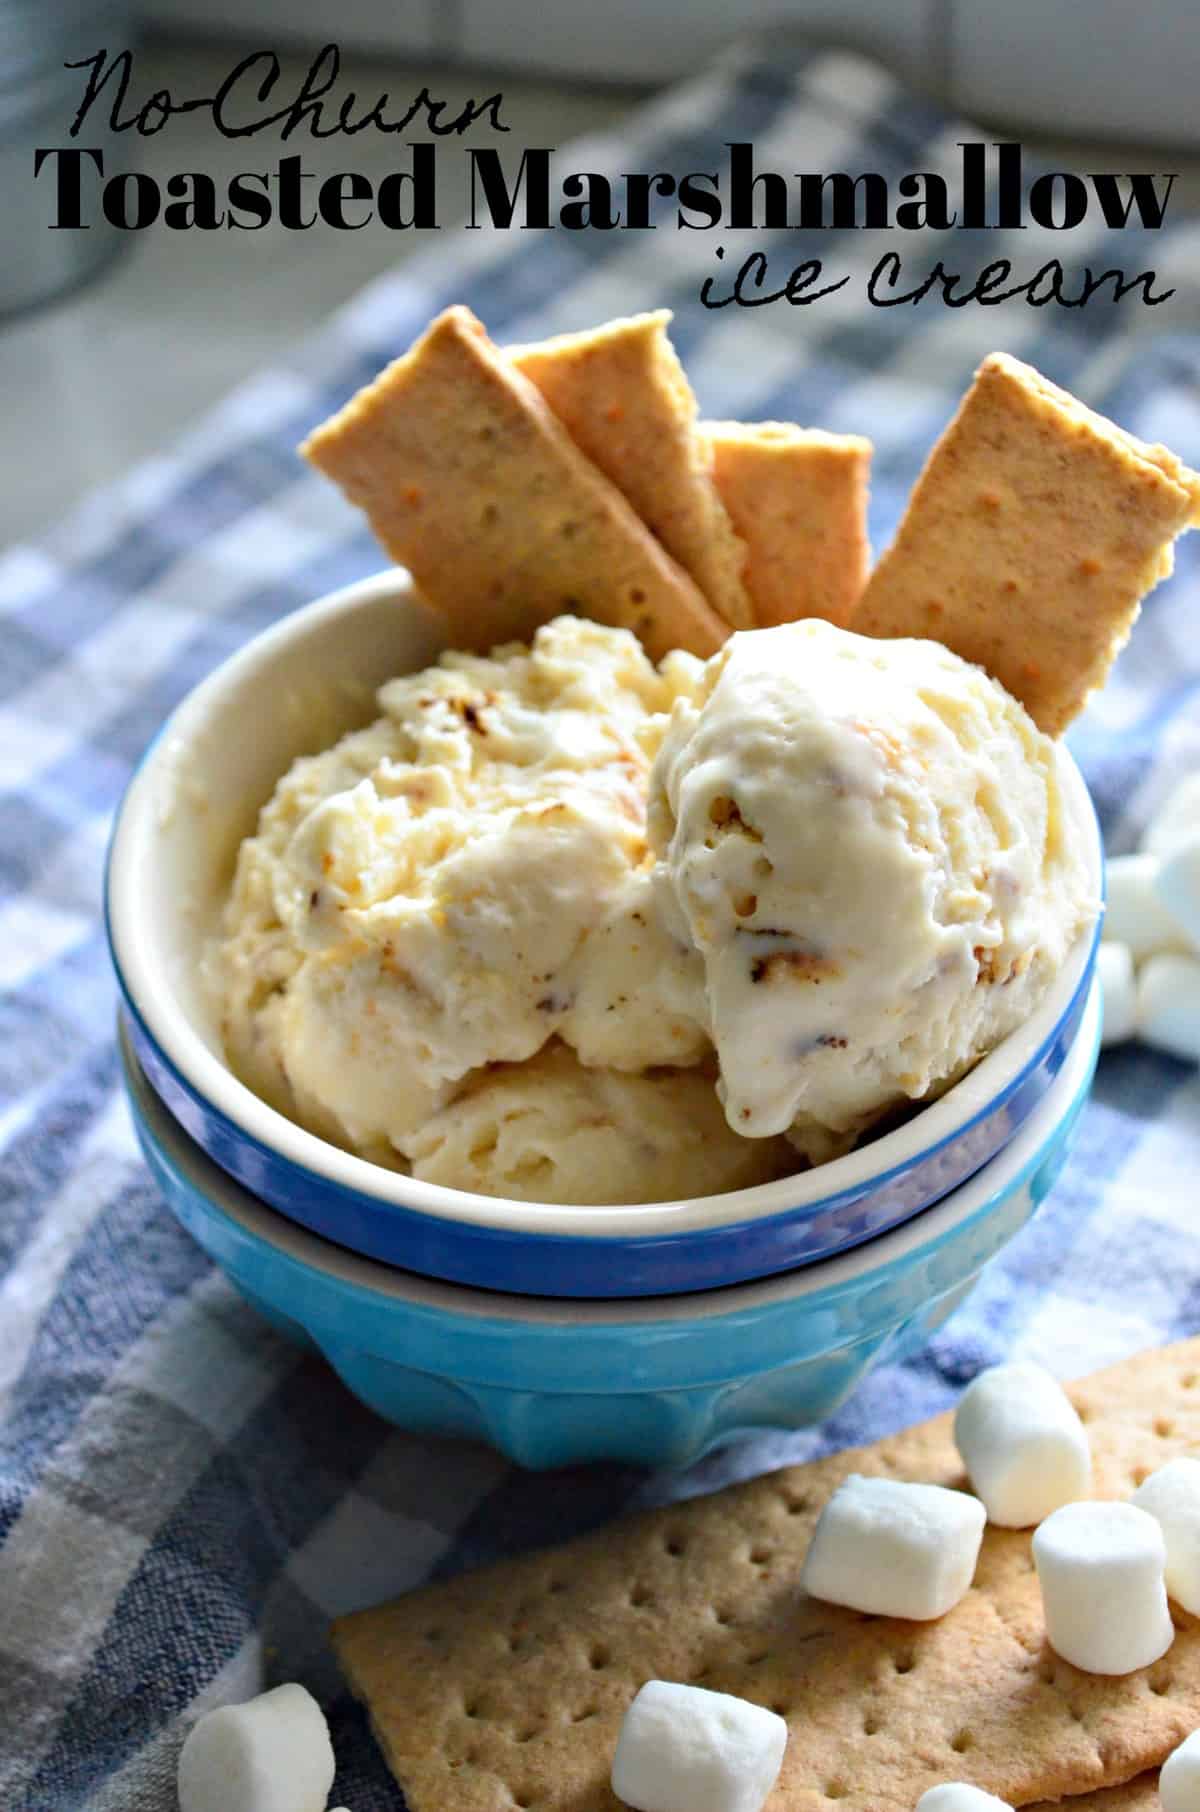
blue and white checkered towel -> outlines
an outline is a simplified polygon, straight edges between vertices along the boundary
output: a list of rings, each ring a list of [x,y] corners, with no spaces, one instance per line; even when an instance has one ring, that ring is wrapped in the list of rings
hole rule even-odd
[[[817,307],[704,311],[696,295],[713,257],[705,233],[450,233],[445,249],[372,286],[313,344],[244,387],[176,448],[95,498],[50,538],[0,557],[0,1195],[0,1801],[8,1812],[169,1812],[181,1730],[200,1710],[283,1678],[303,1678],[330,1708],[340,1766],[336,1796],[358,1812],[384,1812],[402,1802],[330,1663],[322,1634],[329,1615],[658,1501],[889,1429],[941,1408],[976,1367],[1016,1349],[1069,1374],[1200,1327],[1200,1244],[1195,1231],[1200,1085],[1194,1070],[1132,1046],[1106,1056],[1074,1159],[1043,1215],[1017,1240],[921,1362],[877,1374],[834,1424],[817,1433],[763,1438],[676,1475],[605,1466],[552,1476],[520,1475],[484,1449],[405,1438],[359,1407],[321,1363],[296,1355],[240,1301],[158,1202],[137,1154],[117,1082],[113,997],[97,909],[108,820],[138,753],[188,688],[280,614],[382,563],[359,518],[293,455],[299,438],[453,300],[467,300],[502,341],[522,341],[666,302],[676,309],[674,335],[707,415],[786,419],[868,433],[876,443],[873,540],[886,541],[921,459],[983,354],[998,345],[1029,359],[1134,430],[1200,464],[1200,228],[1155,233],[898,234],[895,249],[924,268],[940,253],[967,270],[1007,255],[1028,275],[1044,260],[1157,269],[1180,293],[1162,309],[1123,305],[868,308],[859,282]],[[979,136],[907,97],[874,67],[842,57],[742,55],[635,116],[617,139],[576,147],[567,168],[715,169],[729,140],[754,140],[760,169],[956,169],[959,139]],[[1115,849],[1127,846],[1167,785],[1200,756],[1200,561],[1185,541],[1174,582],[1154,595],[1113,682],[1072,734]],[[892,243],[884,233],[724,234],[728,263],[763,245],[786,267],[811,254],[861,276]]]

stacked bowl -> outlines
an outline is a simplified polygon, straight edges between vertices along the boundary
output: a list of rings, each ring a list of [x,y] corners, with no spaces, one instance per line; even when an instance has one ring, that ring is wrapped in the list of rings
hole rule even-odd
[[[523,1465],[549,1466],[602,1458],[681,1465],[720,1441],[754,1429],[803,1426],[826,1418],[874,1364],[917,1350],[1034,1211],[1059,1173],[1090,1084],[1100,1038],[1092,929],[1082,936],[1035,1014],[935,1103],[846,1157],[778,1182],[695,1200],[611,1207],[556,1207],[468,1194],[386,1170],[320,1139],[264,1104],[229,1069],[201,969],[241,843],[288,764],[372,720],[377,686],[438,656],[440,628],[400,572],[389,572],[316,602],[258,638],[201,685],[167,722],[128,788],[112,835],[106,891],[107,929],[123,1001],[121,1047],[128,1093],[143,1150],[171,1208],[250,1300],[288,1334],[319,1349],[361,1400],[406,1428],[487,1439]],[[1097,892],[1102,868],[1100,837],[1083,781],[1067,756],[1063,768]]]

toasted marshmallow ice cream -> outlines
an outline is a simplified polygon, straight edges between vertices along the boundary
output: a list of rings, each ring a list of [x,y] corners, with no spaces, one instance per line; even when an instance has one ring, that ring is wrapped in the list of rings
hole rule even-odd
[[[243,844],[212,971],[229,1056],[250,1086],[317,1132],[370,1155],[392,1156],[449,1101],[466,1077],[486,1064],[522,1062],[556,1036],[586,1064],[627,1070],[690,1065],[707,1056],[702,965],[688,939],[666,928],[658,911],[644,821],[649,759],[637,734],[698,684],[700,662],[678,653],[655,669],[630,633],[566,617],[541,628],[531,647],[500,648],[487,658],[451,653],[429,670],[392,681],[379,692],[380,719],[326,752],[296,761],[261,814],[257,834]]]
[[[730,1127],[754,1138],[790,1131],[797,1148],[820,1160],[890,1107],[926,1096],[961,1073],[1030,1015],[1095,907],[1079,854],[1084,841],[1066,816],[1059,751],[1008,693],[980,670],[934,642],[862,638],[818,619],[734,636],[707,665],[699,689],[677,699],[653,764],[648,820],[666,918],[704,959],[708,1028],[719,1059],[722,1097]]]
[[[473,1074],[449,1103],[402,1144],[415,1178],[493,1197],[581,1205],[672,1201],[740,1189],[769,1181],[795,1168],[795,1155],[785,1139],[748,1141],[728,1128],[708,1065],[633,1073],[609,1068],[585,1068],[569,1048],[554,1040],[526,1063],[494,1065]]]

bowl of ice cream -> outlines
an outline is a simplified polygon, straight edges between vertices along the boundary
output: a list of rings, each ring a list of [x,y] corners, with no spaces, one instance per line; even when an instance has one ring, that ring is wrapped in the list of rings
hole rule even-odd
[[[590,1297],[684,1293],[782,1273],[873,1239],[949,1194],[1011,1142],[1052,1085],[1078,1038],[1091,975],[1101,874],[1100,838],[1085,786],[1065,748],[1031,735],[1002,690],[931,642],[870,645],[816,623],[790,626],[804,669],[787,696],[829,696],[779,727],[787,630],[739,635],[708,669],[686,656],[654,669],[625,632],[551,623],[529,652],[434,666],[447,632],[400,571],[389,571],[298,611],[235,655],[170,718],[131,784],[115,825],[105,891],[109,939],[140,1065],[177,1122],[222,1169],[272,1208],[327,1240],[414,1273],[507,1292]],[[943,1086],[897,1123],[896,1113],[940,1054]],[[919,663],[900,691],[880,664]],[[805,895],[788,865],[822,880]]]
[[[620,1301],[572,1300],[482,1290],[431,1280],[351,1253],[271,1209],[234,1180],[191,1139],[145,1079],[126,1029],[121,1039],[126,1087],[145,1156],[170,1208],[252,1303],[288,1336],[322,1353],[357,1397],[393,1423],[423,1432],[486,1440],[523,1465],[544,1467],[603,1459],[682,1466],[721,1441],[764,1428],[797,1428],[825,1420],[874,1366],[918,1350],[971,1289],[982,1268],[1018,1233],[1052,1187],[1067,1154],[1099,1051],[1099,999],[1092,990],[1078,1035],[1054,1081],[1006,1148],[968,1181],[916,1219],[842,1255],[761,1281],[716,1290]]]

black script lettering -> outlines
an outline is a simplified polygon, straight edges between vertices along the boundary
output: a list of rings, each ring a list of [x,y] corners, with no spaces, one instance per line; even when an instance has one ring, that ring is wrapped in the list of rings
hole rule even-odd
[[[806,260],[794,268],[783,286],[772,292],[761,293],[769,271],[768,260],[763,252],[753,252],[745,259],[734,280],[730,295],[714,300],[713,278],[705,278],[700,290],[700,300],[705,307],[714,310],[734,304],[744,307],[759,307],[783,300],[794,306],[806,306],[840,290],[850,281],[848,276],[811,293],[806,293],[823,275],[823,265],[820,259]],[[716,247],[716,258],[724,260],[725,247]]]

